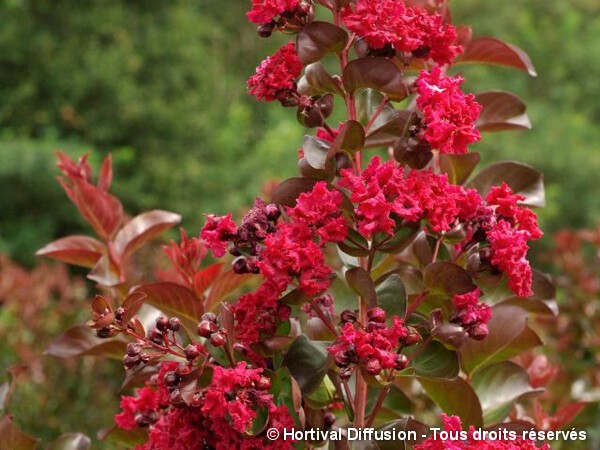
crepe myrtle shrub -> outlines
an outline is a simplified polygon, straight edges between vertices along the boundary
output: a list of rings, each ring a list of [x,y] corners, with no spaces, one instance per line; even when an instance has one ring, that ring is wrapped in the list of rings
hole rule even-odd
[[[290,147],[290,158],[297,158],[300,176],[282,181],[268,198],[258,198],[243,217],[205,215],[203,228],[163,247],[170,266],[145,277],[140,249],[181,220],[177,214],[156,210],[127,218],[119,200],[108,192],[113,177],[110,158],[105,159],[96,181],[85,155],[75,162],[59,152],[60,184],[97,236],[69,236],[48,244],[37,254],[91,269],[87,277],[98,285],[88,323],[73,326],[51,344],[47,353],[62,357],[103,355],[120,359],[126,372],[119,412],[100,437],[140,449],[280,449],[334,446],[334,442],[284,439],[284,429],[344,431],[348,426],[415,431],[420,442],[396,441],[393,448],[549,448],[527,439],[474,442],[468,427],[516,430],[540,428],[529,417],[529,400],[538,390],[519,356],[542,343],[528,318],[555,315],[554,288],[547,277],[529,266],[529,243],[542,237],[533,208],[544,204],[542,175],[530,167],[510,160],[476,171],[480,155],[468,149],[487,132],[530,128],[523,101],[505,91],[464,93],[459,65],[474,63],[509,66],[535,76],[531,61],[520,48],[491,37],[473,37],[469,26],[453,26],[447,1],[395,0],[252,0],[247,16],[262,38],[278,39],[283,45],[259,65],[246,86],[255,99],[294,110],[299,123],[309,130],[299,151]],[[448,431],[466,430],[443,442],[423,435],[442,422]],[[357,448],[358,443],[340,440],[335,448]],[[362,442],[363,448],[380,448],[381,442]]]

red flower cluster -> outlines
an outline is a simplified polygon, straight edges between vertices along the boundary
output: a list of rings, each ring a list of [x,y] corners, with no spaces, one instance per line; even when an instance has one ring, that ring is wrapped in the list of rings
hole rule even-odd
[[[450,434],[451,438],[446,440],[436,439],[432,436],[420,444],[414,445],[414,450],[516,450],[551,450],[547,443],[538,448],[533,441],[518,439],[513,441],[495,440],[478,440],[474,438],[475,429],[471,426],[468,431],[463,431],[460,418],[456,416],[448,416],[442,413],[442,418],[444,426],[444,430]]]
[[[300,76],[303,66],[296,53],[295,44],[291,42],[279,48],[276,53],[264,60],[256,70],[255,75],[251,76],[247,82],[248,92],[259,100],[263,100],[267,102],[277,100],[284,101],[290,97],[296,90],[296,84],[295,80]]]
[[[453,296],[453,303],[456,310],[450,320],[452,322],[461,325],[467,332],[471,338],[478,340],[484,339],[489,334],[487,324],[491,318],[492,314],[490,306],[484,303],[478,301],[481,295],[481,290],[478,288],[464,294],[457,294]]]
[[[211,250],[214,256],[218,258],[224,256],[229,242],[237,232],[237,225],[233,222],[231,213],[225,216],[220,216],[208,215],[206,224],[202,230],[200,235],[207,248]]]
[[[487,235],[491,254],[491,263],[507,274],[510,288],[518,295],[522,297],[527,297],[533,294],[531,287],[532,281],[532,270],[527,259],[528,241],[538,239],[543,235],[537,224],[537,216],[529,209],[518,205],[518,201],[523,201],[525,197],[515,194],[504,182],[501,186],[492,188],[486,198],[488,205],[495,209],[496,221],[490,225]]]
[[[247,434],[260,409],[266,410],[269,416],[268,427],[282,431],[295,425],[286,407],[274,405],[272,396],[267,392],[271,383],[262,373],[262,369],[249,369],[244,361],[234,368],[228,369],[216,366],[209,386],[197,391],[189,404],[169,404],[170,393],[163,379],[172,372],[177,363],[165,362],[161,366],[156,390],[148,384],[144,388],[138,389],[136,397],[123,397],[121,404],[123,412],[114,417],[118,426],[129,431],[139,426],[150,426],[149,440],[141,446],[136,447],[137,450],[179,450],[210,447],[219,450],[235,448],[249,450],[270,449],[275,450],[292,449],[292,443],[288,441],[271,441],[262,436],[251,437]]]
[[[431,72],[421,71],[417,81],[417,105],[422,112],[425,129],[422,135],[432,148],[439,149],[440,153],[459,154],[467,153],[467,145],[480,140],[480,135],[474,124],[478,117],[482,107],[477,103],[473,94],[466,95],[460,90],[460,86],[464,80],[460,77],[443,77],[440,67],[436,66]]]
[[[366,329],[362,329],[358,323],[346,322],[342,329],[342,333],[335,344],[331,345],[327,350],[333,355],[336,365],[342,368],[347,368],[354,364],[363,367],[366,372],[375,376],[385,369],[396,369],[403,370],[406,366],[406,357],[395,352],[400,342],[409,336],[408,330],[404,325],[404,321],[394,315],[392,326],[386,327],[386,315],[383,310],[376,308],[369,311],[370,319]]]
[[[473,190],[450,184],[446,175],[437,175],[430,171],[412,171],[406,175],[403,167],[391,161],[381,164],[380,157],[374,157],[361,176],[357,176],[349,169],[343,171],[339,185],[350,190],[352,201],[357,204],[355,211],[359,226],[359,232],[367,237],[377,232],[393,234],[397,219],[403,219],[408,222],[417,222],[425,218],[434,232],[449,231],[456,223],[457,219],[465,221],[471,219],[481,201],[481,197]]]
[[[236,319],[236,338],[247,344],[257,342],[261,333],[273,333],[278,323],[289,318],[289,308],[278,304],[277,300],[293,282],[307,296],[315,296],[328,289],[331,282],[331,269],[326,265],[322,247],[328,242],[339,242],[345,240],[347,232],[346,220],[341,211],[342,196],[338,191],[328,189],[325,182],[317,182],[312,191],[299,195],[296,206],[286,209],[289,222],[279,222],[273,233],[267,234],[262,248],[258,249],[257,267],[265,280],[256,292],[242,296],[233,308]]]
[[[460,46],[453,45],[456,39],[456,29],[450,25],[444,25],[442,17],[438,14],[429,15],[426,11],[416,8],[408,8],[402,1],[394,0],[358,0],[352,5],[348,5],[342,10],[344,23],[348,29],[364,39],[371,49],[377,50],[390,46],[394,51],[411,52],[418,57],[429,57],[439,64],[450,64],[460,51]]]
[[[250,22],[260,25],[270,23],[278,16],[287,12],[293,12],[296,8],[298,4],[298,0],[252,0],[252,8],[246,15]]]

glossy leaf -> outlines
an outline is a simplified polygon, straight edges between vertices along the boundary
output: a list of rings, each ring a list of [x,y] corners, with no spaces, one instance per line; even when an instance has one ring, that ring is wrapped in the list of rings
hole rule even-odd
[[[313,63],[319,60],[329,53],[340,52],[344,47],[348,38],[347,32],[331,23],[316,21],[311,24],[303,28],[297,35],[296,48],[297,55],[304,65]]]
[[[377,306],[377,296],[373,281],[367,271],[360,267],[356,267],[346,271],[345,276],[346,280],[355,293],[357,293],[365,302],[369,307],[373,307]]]
[[[36,256],[45,256],[66,263],[85,267],[89,268],[93,268],[105,250],[104,244],[94,238],[82,235],[72,235],[54,241],[36,252]]]
[[[104,191],[108,191],[112,183],[113,176],[112,165],[112,155],[108,154],[104,159],[101,166],[98,176],[98,180],[97,185],[100,190]]]
[[[209,266],[198,271],[194,276],[193,282],[195,291],[199,295],[201,295],[213,284],[223,268],[224,263],[216,263]]]
[[[456,59],[455,64],[466,63],[480,63],[505,66],[514,68],[525,71],[532,76],[537,76],[537,73],[533,65],[529,56],[521,49],[513,45],[504,42],[498,39],[490,37],[480,37],[472,40],[466,45],[462,54]]]
[[[325,169],[327,162],[330,157],[330,148],[331,144],[327,141],[309,135],[305,135],[302,147],[306,159],[310,166],[316,169],[321,170]]]
[[[522,345],[518,340],[525,330],[528,313],[522,308],[515,305],[501,303],[492,307],[492,318],[488,324],[489,334],[484,340],[480,341],[469,339],[460,350],[462,365],[463,370],[468,374],[472,374],[484,367],[498,360],[498,355],[502,352],[509,352],[513,342],[517,347]]]
[[[319,180],[312,178],[289,178],[278,185],[274,190],[272,196],[272,202],[278,204],[292,207],[296,205],[296,200],[301,193],[308,192],[312,190],[314,186]]]
[[[407,295],[402,280],[398,274],[392,274],[385,279],[382,283],[377,286],[376,290],[378,303],[379,307],[385,310],[388,315],[388,319],[390,322],[394,315],[402,318],[406,315]]]
[[[120,229],[115,238],[114,242],[114,246],[116,253],[124,257],[131,254],[141,247],[146,242],[156,237],[177,224],[181,221],[181,215],[165,211],[157,210],[153,210],[141,214],[133,218]]]
[[[298,82],[298,94],[303,95],[312,96],[327,93],[333,93],[341,96],[345,95],[340,86],[334,79],[325,69],[319,61],[306,66],[304,75]]]
[[[47,449],[48,450],[86,450],[90,448],[91,444],[91,439],[87,436],[81,433],[66,433],[51,443]]]
[[[409,367],[403,374],[421,377],[439,379],[453,379],[458,376],[460,369],[459,360],[456,352],[447,349],[442,343],[436,341],[432,341],[427,344],[409,348],[404,351],[409,358],[414,351],[416,354]]]
[[[23,432],[13,423],[12,416],[6,415],[0,419],[0,449],[13,450],[35,450],[39,441],[39,440],[28,435]]]
[[[483,412],[477,395],[469,383],[459,377],[453,380],[438,380],[434,379],[420,378],[419,381],[429,396],[446,414],[459,416],[465,428],[472,425],[480,428],[483,424]]]
[[[472,152],[463,155],[459,154],[441,154],[439,157],[440,167],[442,172],[448,174],[449,181],[453,184],[462,185],[469,177],[480,161],[480,153]]]
[[[244,274],[242,275],[234,273],[230,268],[220,274],[212,284],[206,296],[204,307],[206,311],[214,311],[219,304],[223,300],[230,294],[234,292],[244,284],[255,277],[251,274]]]
[[[170,282],[160,282],[140,286],[135,292],[141,292],[147,295],[145,302],[157,308],[167,314],[178,317],[189,332],[195,333],[195,328],[200,318],[204,312],[204,308],[201,300],[195,296],[193,292],[184,286]]]
[[[349,63],[344,70],[343,75],[343,82],[345,87],[348,92],[353,92],[363,88],[372,88],[390,97],[392,100],[399,101],[405,98],[410,94],[404,82],[403,74],[399,67],[394,64],[391,60],[381,57],[369,57],[354,60]]]
[[[502,91],[491,91],[477,94],[475,99],[483,108],[475,125],[478,130],[491,132],[496,131],[527,129],[531,129],[531,124],[529,118],[526,113],[526,104],[514,94]]]
[[[115,359],[121,360],[124,354],[126,342],[114,339],[102,339],[97,337],[89,327],[81,325],[75,325],[49,344],[44,353],[45,354],[61,358],[69,358],[83,356],[104,356]]]
[[[372,148],[392,145],[395,141],[406,134],[406,131],[415,117],[416,117],[414,113],[404,110],[394,110],[388,117],[385,122],[380,122],[378,117],[368,133],[365,142],[365,148]],[[393,109],[391,106],[389,108]]]
[[[384,253],[397,253],[403,250],[417,238],[421,227],[420,222],[409,225],[402,226],[392,237],[387,236],[377,248],[380,251]]]
[[[351,154],[352,154],[363,149],[365,140],[365,132],[362,126],[359,122],[352,120],[347,120],[342,126],[339,133],[334,140],[327,154],[327,158],[330,158],[342,150],[345,150]]]
[[[484,198],[492,186],[500,185],[505,181],[515,193],[525,196],[526,198],[522,203],[525,205],[535,207],[541,207],[545,205],[545,198],[543,176],[540,172],[529,166],[524,164],[512,161],[505,161],[491,165],[480,172],[467,184],[471,187],[475,187]]]
[[[455,264],[448,262],[436,262],[425,267],[423,271],[423,279],[424,283],[431,291],[452,296],[455,294],[463,294],[473,290],[477,287],[473,283],[472,278],[466,270]]]
[[[123,208],[121,202],[115,197],[105,192],[81,179],[73,178],[67,182],[62,179],[59,180],[68,196],[71,200],[78,208],[82,216],[92,227],[100,237],[106,240],[110,239],[117,230],[121,223],[123,218]]]
[[[307,336],[303,334],[296,338],[286,353],[282,365],[288,368],[291,374],[298,384],[303,394],[308,395],[316,390],[325,376],[331,364],[331,361],[324,347],[310,340]]]
[[[103,286],[115,286],[121,283],[120,272],[119,268],[115,264],[109,257],[107,254],[103,254],[97,262],[93,269],[88,273],[87,278]]]
[[[530,384],[529,377],[522,367],[509,361],[505,361],[488,367],[480,371],[473,376],[472,385],[480,400],[483,412],[484,421],[484,425],[490,425],[503,420],[514,406],[516,402],[526,394],[540,393],[540,391],[532,388]]]
[[[134,317],[144,303],[147,297],[147,294],[140,292],[133,292],[126,297],[121,305],[125,310],[122,320],[123,323],[128,323],[130,319]]]

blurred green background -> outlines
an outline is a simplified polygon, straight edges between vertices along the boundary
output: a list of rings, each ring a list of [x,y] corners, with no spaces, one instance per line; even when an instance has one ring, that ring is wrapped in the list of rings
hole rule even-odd
[[[156,207],[181,213],[191,234],[200,228],[202,212],[236,211],[250,203],[266,181],[296,173],[296,152],[304,132],[295,121],[295,110],[255,102],[245,91],[245,81],[263,58],[285,41],[285,35],[262,41],[244,18],[249,2],[237,0],[102,0],[87,2],[75,0],[0,0],[0,252],[29,267],[35,263],[34,250],[67,233],[88,231],[55,181],[54,149],[60,149],[75,157],[89,149],[96,164],[106,153],[113,153],[116,181],[113,188],[131,214]],[[548,205],[540,214],[545,231],[594,225],[600,217],[600,198],[597,182],[600,171],[600,57],[600,3],[596,0],[515,0],[510,2],[455,0],[452,7],[456,24],[472,24],[476,35],[492,35],[520,46],[530,54],[539,74],[536,79],[511,69],[462,66],[466,90],[504,89],[515,92],[527,102],[534,129],[528,132],[488,134],[472,150],[481,152],[484,162],[513,158],[533,165],[546,174]],[[93,433],[115,410],[114,386],[103,387],[104,380],[97,379],[97,389],[105,389],[105,397],[65,384],[64,390],[93,404],[94,413],[87,416],[76,407],[58,424],[44,421],[42,412],[33,410],[20,419],[27,429],[47,438],[72,429]],[[0,368],[15,361],[7,342],[0,344]],[[37,395],[33,387],[21,396],[22,403]],[[0,327],[10,319],[4,310],[0,313]]]

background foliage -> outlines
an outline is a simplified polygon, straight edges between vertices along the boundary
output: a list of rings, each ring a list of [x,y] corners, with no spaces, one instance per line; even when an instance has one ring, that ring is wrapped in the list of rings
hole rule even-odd
[[[117,182],[114,188],[130,213],[163,206],[182,214],[189,230],[199,229],[201,210],[221,213],[247,206],[266,180],[295,174],[293,142],[301,141],[292,111],[258,105],[245,92],[245,81],[259,61],[281,42],[271,39],[269,48],[255,38],[253,27],[241,21],[248,2],[228,0],[162,0],[80,2],[73,0],[3,0],[0,4],[0,144],[0,251],[31,267],[35,250],[54,238],[78,231],[72,228],[78,217],[56,184],[53,148],[75,155],[87,149],[94,150],[93,163],[109,152],[114,153]],[[501,86],[520,95],[527,102],[534,127],[532,132],[499,134],[473,147],[488,161],[511,158],[530,163],[545,173],[549,207],[540,211],[542,225],[549,235],[560,228],[591,226],[600,219],[600,197],[595,195],[600,167],[600,127],[594,126],[600,119],[600,86],[595,75],[600,74],[600,60],[589,56],[600,54],[600,6],[596,0],[516,0],[506,5],[478,0],[456,0],[453,9],[456,23],[470,22],[478,35],[493,35],[523,47],[530,54],[539,73],[538,79],[502,68],[464,67],[468,90],[478,91]],[[81,405],[61,414],[61,424],[43,418],[58,412],[59,405],[29,406],[44,403],[41,387],[18,392],[15,401],[24,407],[19,419],[25,428],[46,440],[72,428],[92,434],[113,414],[116,399],[100,399],[77,391],[83,367],[72,367],[64,372],[50,359],[46,373],[56,390],[60,383],[60,394],[48,402],[80,395]],[[9,333],[21,333],[27,322],[4,302],[0,306],[0,325]],[[0,367],[6,367],[20,358],[4,338],[0,354]],[[82,414],[86,400],[102,413],[90,415]],[[31,346],[44,340],[43,336],[28,341]],[[551,246],[548,238],[541,245]]]

